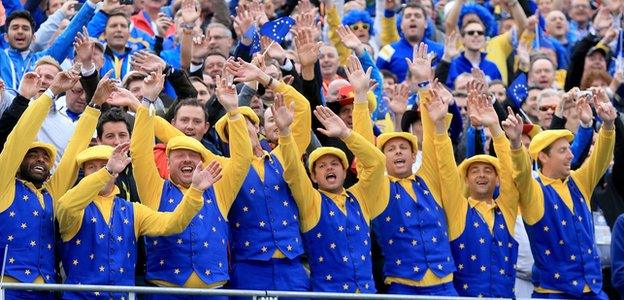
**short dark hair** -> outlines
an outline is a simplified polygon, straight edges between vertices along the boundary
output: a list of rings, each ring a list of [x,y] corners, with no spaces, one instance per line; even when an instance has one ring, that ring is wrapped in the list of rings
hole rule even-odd
[[[396,84],[398,81],[398,79],[396,75],[388,70],[384,69],[381,70],[382,78],[392,78],[395,82]]]
[[[29,23],[31,27],[31,30],[34,34],[35,22],[33,18],[29,12],[25,10],[18,10],[20,11],[15,11],[10,14],[7,18],[5,23],[7,32],[9,28],[12,21],[16,19],[26,19]]]
[[[108,14],[108,18],[105,24],[105,26],[108,25],[108,22],[112,17],[117,16],[121,16],[125,18],[127,21],[129,26],[131,22],[131,20],[128,15],[123,8],[119,7],[114,9]]]
[[[408,5],[407,3],[403,9],[403,11],[404,13],[406,9],[411,8],[417,9],[421,10],[426,20],[428,16],[427,13],[427,12],[424,6],[417,2],[409,2]]]
[[[545,148],[540,151],[540,152],[544,152],[546,155],[550,155],[551,150],[552,148],[552,144],[545,147]],[[539,157],[537,157],[536,160],[539,169],[540,169],[544,166],[543,165],[539,159]]]
[[[484,24],[476,20],[470,20],[463,24],[463,25],[461,29],[461,33],[462,35],[464,34],[464,30],[468,25],[473,24],[477,24],[482,26],[484,30],[486,29]]]
[[[103,132],[103,128],[104,124],[113,122],[123,122],[126,126],[129,133],[131,134],[132,127],[129,120],[129,116],[123,109],[116,107],[112,107],[101,115],[98,121],[97,128],[96,126],[97,137],[101,139]]]
[[[205,122],[208,122],[208,113],[204,105],[196,98],[189,98],[191,99],[186,99],[182,100],[176,104],[173,110],[173,119],[175,119],[180,108],[184,106],[192,106],[199,107],[202,109],[205,120]]]

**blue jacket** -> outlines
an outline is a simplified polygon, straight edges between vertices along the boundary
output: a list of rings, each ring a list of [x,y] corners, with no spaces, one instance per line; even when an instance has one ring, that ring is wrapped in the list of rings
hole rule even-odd
[[[130,30],[130,37],[126,46],[130,48],[134,51],[137,51],[143,49],[153,49],[155,42],[153,38],[146,33],[138,29],[131,25]],[[103,36],[108,18],[107,14],[100,10],[99,12],[95,14],[87,26],[88,31],[91,37],[97,38],[99,40],[103,42],[104,40]]]
[[[473,68],[472,64],[465,56],[465,52],[462,52],[460,55],[452,60],[448,73],[446,84],[450,89],[454,89],[454,82],[457,77],[463,73],[470,73]],[[502,77],[496,65],[491,61],[486,59],[486,53],[481,53],[481,59],[478,68],[482,70],[489,79],[490,80],[501,80]]]
[[[0,76],[4,81],[6,86],[17,90],[22,77],[25,73],[33,70],[36,63],[42,56],[50,55],[60,63],[63,62],[70,52],[72,52],[73,42],[76,35],[81,29],[90,20],[94,13],[94,7],[91,2],[87,2],[74,17],[65,30],[59,35],[51,46],[44,51],[36,52],[29,52],[24,56],[22,52],[9,47],[0,52]]]
[[[612,262],[611,269],[612,273],[611,278],[613,287],[620,293],[620,295],[624,295],[624,214],[618,217],[613,227],[612,235],[611,250]],[[624,296],[620,297],[620,299],[624,299]]]
[[[376,109],[373,114],[373,120],[377,120],[384,119],[388,109],[386,104],[382,97],[383,78],[379,69],[373,61],[371,56],[366,50],[363,55],[358,57],[362,65],[364,72],[370,67],[372,67],[371,78],[377,82],[377,87],[373,91],[375,95],[376,101]]]
[[[413,53],[413,46],[404,38],[399,39],[401,40],[385,46],[380,51],[376,63],[378,68],[382,70],[384,69],[389,71],[396,75],[399,82],[403,82],[407,76],[408,66],[405,58],[412,59]],[[438,61],[442,58],[444,50],[444,46],[426,38],[422,40],[428,46],[429,51],[435,54],[432,64],[433,66],[437,65]]]

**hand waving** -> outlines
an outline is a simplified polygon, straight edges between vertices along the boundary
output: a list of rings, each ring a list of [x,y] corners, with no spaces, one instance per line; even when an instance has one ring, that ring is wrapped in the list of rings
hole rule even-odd
[[[275,119],[276,124],[279,130],[280,136],[287,136],[290,132],[289,128],[293,121],[294,111],[294,103],[293,101],[289,107],[286,106],[283,98],[283,94],[279,93],[275,93],[275,97],[273,106],[271,106],[271,110]]]
[[[54,95],[58,95],[72,88],[78,81],[80,77],[79,72],[81,66],[78,62],[70,70],[64,71],[57,73],[52,82],[50,86],[50,89]]]
[[[323,134],[329,137],[337,137],[343,139],[349,136],[350,130],[340,117],[339,117],[332,111],[328,108],[323,106],[317,106],[314,112],[314,114],[321,123],[325,128],[318,128],[317,130]]]
[[[150,102],[154,102],[159,96],[164,86],[165,77],[162,73],[162,69],[158,68],[157,70],[150,73],[144,80],[145,86],[144,84],[143,96],[149,100]]]
[[[421,82],[429,80],[432,80],[432,62],[434,55],[428,52],[428,46],[422,42],[413,48],[413,56],[412,60],[406,58],[409,70],[414,77],[417,82]]]
[[[238,96],[236,91],[236,87],[230,82],[228,82],[227,78],[217,75],[216,80],[216,89],[215,89],[218,100],[221,104],[226,110],[228,112],[232,111],[238,108]]]
[[[106,169],[111,173],[111,175],[115,176],[124,170],[131,160],[127,153],[130,147],[130,141],[123,143],[116,146],[113,152],[106,165]]]
[[[352,55],[347,58],[347,65],[345,71],[347,75],[348,79],[352,86],[354,91],[357,94],[364,95],[368,92],[369,86],[370,76],[372,71],[372,67],[369,67],[365,73],[359,60],[356,56]]]
[[[302,66],[311,66],[315,64],[318,59],[319,55],[319,51],[321,44],[320,42],[315,42],[313,36],[311,29],[307,28],[298,28],[294,30],[295,34],[295,38],[294,38],[297,54],[299,58],[299,61]]]
[[[19,86],[19,94],[24,97],[28,99],[32,98],[36,95],[40,88],[40,76],[32,71],[25,73]]]
[[[215,183],[220,180],[222,176],[221,172],[222,170],[221,166],[217,160],[210,162],[206,168],[202,169],[202,164],[200,163],[197,165],[193,173],[192,182],[191,186],[198,190],[203,191],[211,187]]]
[[[521,117],[519,114],[515,114],[511,108],[512,107],[507,107],[508,115],[507,119],[501,122],[503,129],[510,141],[512,149],[518,149],[522,146],[521,139],[524,125]]]
[[[110,79],[109,78],[113,70],[109,70],[100,80],[95,91],[91,101],[98,105],[102,105],[113,93],[117,91],[117,85],[115,81]]]

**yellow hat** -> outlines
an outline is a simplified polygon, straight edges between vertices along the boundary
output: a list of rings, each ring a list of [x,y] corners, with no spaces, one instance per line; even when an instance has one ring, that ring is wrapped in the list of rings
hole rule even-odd
[[[377,147],[382,151],[385,144],[390,140],[394,138],[402,138],[406,140],[411,143],[412,147],[414,153],[418,151],[418,140],[416,136],[410,133],[404,132],[391,132],[389,133],[384,133],[378,136],[377,139]]]
[[[221,140],[227,143],[229,142],[227,131],[226,133],[227,127],[227,120],[229,117],[227,113],[217,121],[214,126],[217,133]],[[238,112],[251,121],[253,124],[257,125],[261,124],[258,116],[250,107],[246,106],[242,106],[238,108]]]
[[[524,124],[523,127],[523,131],[522,133],[526,135],[531,139],[536,135],[542,131],[540,126],[536,124]]]
[[[476,155],[469,158],[463,161],[459,166],[459,173],[462,178],[466,176],[469,168],[473,163],[484,163],[492,165],[495,169],[498,175],[500,172],[500,165],[499,160],[495,157],[488,155],[480,154],[482,155]]]
[[[28,151],[32,149],[39,148],[44,149],[42,150],[46,151],[50,158],[50,162],[49,167],[52,168],[56,159],[56,149],[53,145],[46,143],[38,141],[36,141],[31,143],[30,148],[29,146]]]
[[[561,129],[559,130],[549,130],[543,131],[534,136],[529,146],[529,154],[533,160],[537,160],[538,154],[544,149],[560,138],[566,138],[570,143],[574,137],[573,133],[568,130]]]
[[[314,164],[318,159],[325,155],[333,155],[337,157],[341,160],[344,169],[349,168],[349,164],[345,153],[341,150],[335,147],[319,147],[310,153],[308,160],[308,167],[311,172]]]
[[[110,146],[106,145],[99,145],[91,147],[84,150],[77,155],[76,160],[79,166],[88,161],[95,160],[108,160],[111,156],[113,152],[114,148]]]
[[[189,150],[198,153],[202,156],[202,160],[206,163],[210,160],[206,153],[207,149],[197,140],[191,137],[185,136],[176,136],[169,140],[166,147],[166,155],[168,156],[172,150],[182,150],[180,149]]]

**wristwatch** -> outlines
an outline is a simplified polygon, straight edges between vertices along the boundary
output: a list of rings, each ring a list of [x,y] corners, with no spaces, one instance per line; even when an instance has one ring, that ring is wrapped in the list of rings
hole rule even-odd
[[[94,103],[96,102],[91,102],[87,105],[90,107],[96,109],[101,110],[101,107],[103,107],[99,104]]]

